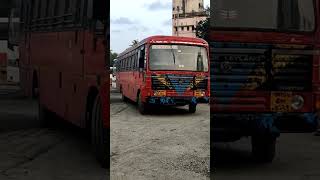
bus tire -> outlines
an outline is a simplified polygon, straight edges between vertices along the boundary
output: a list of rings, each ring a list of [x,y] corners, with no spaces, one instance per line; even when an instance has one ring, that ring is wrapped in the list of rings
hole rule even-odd
[[[37,74],[35,71],[33,74],[32,88],[31,91],[32,99],[38,99],[39,97],[39,86]]]
[[[251,137],[252,149],[252,154],[254,158],[257,162],[266,163],[272,162],[275,156],[276,148],[276,138],[265,136],[261,136],[255,135]]]
[[[121,98],[123,102],[127,102],[128,100],[128,99],[122,92],[121,94]]]
[[[52,125],[52,119],[51,112],[49,110],[39,103],[39,108],[38,117],[41,124],[45,127],[51,127]]]
[[[139,112],[143,115],[146,114],[146,106],[144,102],[142,102],[142,100],[141,93],[139,93],[137,97],[137,103]]]
[[[189,104],[189,113],[195,113],[196,111],[196,109],[197,105],[195,104]]]
[[[97,160],[103,168],[109,168],[110,166],[110,156],[109,135],[109,131],[105,128],[103,127],[102,108],[101,100],[99,96],[98,95],[95,99],[94,104],[92,111],[91,126],[91,136],[92,148]]]

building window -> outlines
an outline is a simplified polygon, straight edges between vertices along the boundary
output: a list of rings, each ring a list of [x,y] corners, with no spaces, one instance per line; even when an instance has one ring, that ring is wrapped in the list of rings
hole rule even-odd
[[[195,26],[192,26],[192,30],[194,31],[195,30]]]
[[[184,31],[184,27],[181,27],[181,30]]]
[[[178,31],[178,27],[175,27],[175,31]]]
[[[187,27],[187,31],[189,31],[190,30],[188,25]]]

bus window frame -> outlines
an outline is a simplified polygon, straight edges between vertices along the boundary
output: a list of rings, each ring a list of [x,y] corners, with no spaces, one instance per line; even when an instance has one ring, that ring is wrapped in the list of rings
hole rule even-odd
[[[147,54],[148,58],[147,57],[148,61],[149,61],[150,55],[150,50],[153,44],[154,45],[179,45],[190,46],[203,47],[206,51],[207,56],[207,60],[208,66],[207,71],[191,71],[194,72],[199,72],[208,73],[210,70],[211,63],[210,62],[210,52],[209,47],[205,46],[207,45],[195,44],[196,45],[192,44],[176,43],[152,43],[148,46],[148,50]],[[148,71],[180,71],[178,70],[151,70],[149,66],[149,63],[150,62],[146,62],[148,65]],[[186,71],[184,70],[179,70],[182,71]]]
[[[320,18],[317,6],[319,6],[316,0],[313,0],[314,8],[314,16],[315,20],[314,25],[314,29],[311,31],[303,31],[291,30],[273,29],[256,28],[238,27],[228,27],[214,26],[210,21],[209,24],[210,24],[209,29],[211,31],[231,31],[250,32],[267,32],[286,33],[292,33],[304,35],[315,35],[317,32],[319,28],[319,24],[318,19],[320,19]],[[212,16],[214,16],[214,13],[211,13],[211,19],[213,19]]]

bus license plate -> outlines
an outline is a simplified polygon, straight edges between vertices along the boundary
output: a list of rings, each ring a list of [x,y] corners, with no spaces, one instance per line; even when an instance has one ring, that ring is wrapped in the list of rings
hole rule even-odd
[[[276,112],[290,112],[292,111],[291,107],[291,103],[292,93],[284,92],[272,92],[271,95],[271,111]]]
[[[166,96],[166,91],[162,90],[158,90],[157,92],[156,90],[154,95],[156,96],[160,96],[161,97]]]

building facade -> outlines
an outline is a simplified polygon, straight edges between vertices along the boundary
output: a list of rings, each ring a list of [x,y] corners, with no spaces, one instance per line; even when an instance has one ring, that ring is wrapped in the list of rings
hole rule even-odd
[[[207,19],[208,15],[206,14],[203,0],[173,0],[173,9],[172,22],[173,28],[172,33],[173,31],[173,36],[194,37],[196,37],[196,27],[199,22],[203,20]]]
[[[13,82],[17,83],[20,81],[19,68],[19,57],[18,40],[13,37],[18,37],[17,32],[18,34],[19,18],[13,13],[19,10],[15,7],[19,1],[17,0],[1,0],[0,5],[0,82]]]

